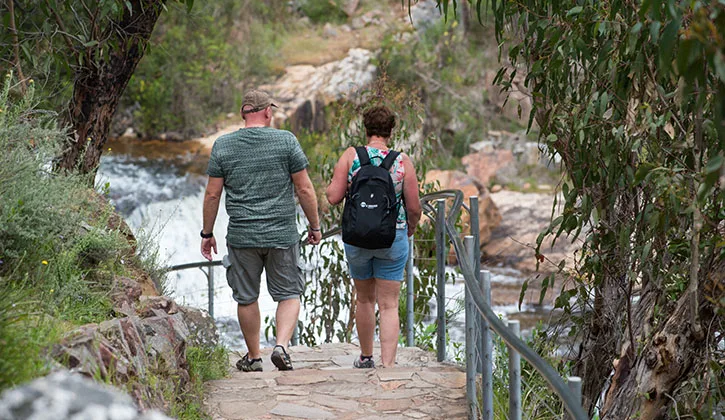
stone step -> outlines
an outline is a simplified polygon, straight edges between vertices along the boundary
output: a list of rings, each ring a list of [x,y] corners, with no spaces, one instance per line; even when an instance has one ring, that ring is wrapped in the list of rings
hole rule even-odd
[[[233,366],[242,355],[235,352],[230,352],[230,375],[225,379],[207,382],[206,389],[205,408],[214,420],[249,419],[428,419],[436,418],[466,419],[465,374],[459,366],[436,362],[435,355],[416,348],[398,348],[396,368],[352,369],[353,362],[361,351],[354,344],[336,343],[318,347],[294,346],[289,349],[295,371],[279,372],[270,361],[271,349],[263,349],[264,372],[240,372]],[[379,356],[379,347],[373,353]]]

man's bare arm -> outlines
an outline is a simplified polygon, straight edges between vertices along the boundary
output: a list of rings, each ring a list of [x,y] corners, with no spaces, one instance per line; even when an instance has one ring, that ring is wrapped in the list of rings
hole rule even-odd
[[[224,182],[223,178],[209,177],[205,193],[203,205],[203,229],[204,233],[212,233],[219,207],[220,200],[223,189]]]
[[[220,199],[223,189],[223,178],[209,177],[203,204],[203,224],[202,233],[213,233],[213,228],[218,211]],[[216,240],[213,236],[209,238],[203,238],[201,242],[201,253],[207,260],[211,261],[213,257],[212,251],[217,254],[217,247]]]
[[[320,228],[317,199],[313,185],[309,177],[307,170],[304,169],[291,175],[295,188],[295,190],[304,213],[308,220],[310,227],[316,229]]]

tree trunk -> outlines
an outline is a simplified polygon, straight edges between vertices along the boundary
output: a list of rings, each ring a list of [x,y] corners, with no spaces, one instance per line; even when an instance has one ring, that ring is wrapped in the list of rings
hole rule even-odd
[[[668,418],[667,409],[674,400],[677,387],[690,377],[698,364],[706,363],[707,342],[692,324],[690,300],[694,296],[685,292],[677,302],[674,309],[660,327],[653,331],[642,328],[638,335],[641,351],[622,357],[616,367],[614,377],[605,398],[602,411],[602,419],[626,419],[635,417],[644,420]],[[703,283],[715,285],[725,283],[725,261],[721,261],[703,270],[707,281],[701,283],[696,298],[699,304],[700,318],[704,325],[708,325],[715,315],[714,309],[711,302],[705,298]],[[653,309],[655,302],[649,299],[645,304],[651,307],[641,308],[640,315],[644,311]]]
[[[103,43],[104,48],[111,48],[107,56],[102,56],[99,47],[89,54],[87,50],[76,50],[78,54],[86,57],[92,54],[96,56],[96,60],[86,60],[86,64],[76,71],[72,98],[68,106],[65,122],[71,128],[66,145],[56,164],[56,168],[68,171],[77,170],[82,173],[94,173],[97,169],[104,146],[107,140],[111,122],[120,98],[145,50],[146,45],[163,8],[164,0],[131,0],[129,9],[125,8],[122,18],[105,30],[110,39]]]

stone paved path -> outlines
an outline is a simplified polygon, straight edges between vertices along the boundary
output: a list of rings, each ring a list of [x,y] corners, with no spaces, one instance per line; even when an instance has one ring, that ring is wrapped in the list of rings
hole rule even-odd
[[[315,348],[296,346],[289,349],[295,370],[284,372],[277,371],[269,359],[271,349],[263,350],[264,372],[250,373],[239,372],[233,365],[241,357],[230,353],[230,378],[208,382],[204,408],[216,420],[239,419],[448,419],[466,419],[465,390],[465,373],[458,367],[437,362],[434,355],[415,348],[399,348],[396,368],[354,369],[352,364],[360,349],[353,344],[326,344]],[[379,347],[373,353],[379,358]]]

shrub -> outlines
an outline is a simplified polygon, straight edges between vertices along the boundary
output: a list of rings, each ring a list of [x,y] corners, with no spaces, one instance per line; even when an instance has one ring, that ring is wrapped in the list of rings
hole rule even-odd
[[[305,0],[301,6],[301,10],[305,16],[309,17],[312,22],[319,23],[329,22],[336,23],[340,23],[346,21],[348,17],[343,8],[343,2],[340,0]]]

